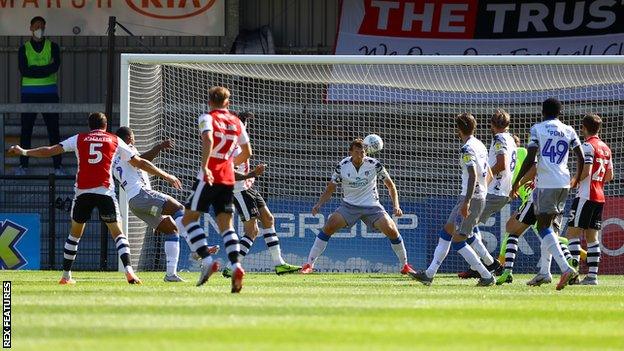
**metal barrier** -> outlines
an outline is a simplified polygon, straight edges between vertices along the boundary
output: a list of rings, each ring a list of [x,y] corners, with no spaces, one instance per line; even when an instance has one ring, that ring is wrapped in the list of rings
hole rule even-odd
[[[0,212],[11,213],[36,213],[40,215],[41,221],[41,268],[46,269],[56,270],[62,268],[64,243],[69,233],[71,222],[70,210],[74,193],[74,176],[57,176],[51,174],[47,176],[18,176],[0,175]],[[117,270],[117,256],[113,240],[108,240],[106,245],[102,245],[101,237],[108,234],[104,232],[106,228],[99,224],[99,218],[96,213],[87,224],[79,246],[78,254],[73,267],[74,270]]]

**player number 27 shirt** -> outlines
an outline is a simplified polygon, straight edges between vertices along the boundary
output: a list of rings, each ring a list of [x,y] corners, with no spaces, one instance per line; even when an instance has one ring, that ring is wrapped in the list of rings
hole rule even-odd
[[[214,184],[235,185],[233,154],[237,145],[243,145],[249,143],[249,138],[244,126],[237,116],[224,109],[216,109],[207,114],[202,114],[199,118],[199,125],[200,135],[206,132],[213,131],[213,147],[208,162],[208,167],[211,171],[214,178]],[[199,170],[197,177],[198,180],[203,180],[204,176],[203,168]]]

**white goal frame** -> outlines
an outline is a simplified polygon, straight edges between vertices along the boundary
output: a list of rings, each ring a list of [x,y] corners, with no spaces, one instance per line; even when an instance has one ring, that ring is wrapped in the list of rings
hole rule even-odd
[[[134,54],[122,53],[120,63],[120,126],[129,126],[130,96],[130,83],[129,79],[130,71],[130,65],[134,63],[149,64],[217,63],[226,64],[287,64],[291,65],[318,64],[361,65],[365,64],[404,65],[533,65],[541,64],[576,65],[582,64],[603,65],[619,65],[624,64],[624,56],[614,55],[593,56],[589,55],[567,56],[499,56],[492,55],[474,56],[462,56],[458,55],[440,56],[431,55],[415,56],[378,56],[344,55],[321,56],[317,55],[248,55],[164,54]],[[119,203],[123,222],[122,228],[127,234],[128,228],[128,207],[126,193],[120,189]]]

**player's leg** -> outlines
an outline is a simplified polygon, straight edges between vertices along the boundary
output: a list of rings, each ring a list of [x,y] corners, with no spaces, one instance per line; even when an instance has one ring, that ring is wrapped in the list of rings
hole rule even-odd
[[[528,215],[529,210],[521,208],[517,214],[517,215],[510,217],[506,224],[507,239],[505,245],[504,260],[504,268],[503,272],[497,280],[497,285],[513,282],[513,269],[518,248],[519,239],[530,226],[531,225],[525,223],[525,221],[532,222]],[[534,224],[535,219],[530,209]]]
[[[240,262],[240,244],[238,236],[234,229],[233,221],[234,205],[233,186],[215,185],[213,187],[215,191],[215,195],[212,202],[216,218],[216,222],[223,240],[225,251],[232,269],[232,274],[231,293],[238,293],[242,288],[243,279],[245,272]]]
[[[201,286],[209,279],[211,275],[219,269],[219,264],[212,259],[205,233],[199,221],[201,214],[209,211],[213,194],[213,187],[202,181],[196,180],[192,188],[192,193],[185,204],[185,209],[184,214],[180,222],[188,236],[189,243],[192,251],[196,253],[201,259],[201,270],[199,278],[196,286]]]
[[[558,238],[553,229],[553,222],[556,216],[562,212],[564,203],[568,193],[568,189],[536,189],[535,209],[537,221],[537,229],[541,239],[541,251],[543,256],[550,254],[558,265],[562,273],[560,281],[557,286],[557,290],[563,289],[571,279],[578,277],[578,272],[567,262],[559,244]],[[546,263],[545,259],[541,262]]]
[[[331,214],[322,229],[316,237],[313,245],[310,250],[307,261],[303,266],[301,270],[302,275],[312,273],[314,265],[316,261],[324,251],[327,246],[329,240],[335,232],[345,227],[355,225],[355,221],[359,220],[359,215],[354,212],[356,211],[343,203],[335,212]]]
[[[452,246],[466,261],[470,265],[471,269],[475,270],[480,273],[481,278],[477,284],[477,286],[489,286],[495,284],[495,279],[491,273],[483,263],[471,246],[466,243],[467,238],[471,235],[472,230],[477,224],[483,211],[485,204],[485,199],[472,198],[470,208],[470,213],[467,217],[463,219],[456,233],[453,235]]]
[[[79,242],[83,234],[86,222],[90,219],[92,211],[95,206],[95,202],[92,197],[92,194],[83,194],[73,198],[71,210],[71,219],[72,217],[70,232],[64,245],[63,266],[63,274],[59,284],[63,285],[68,284],[75,284],[75,280],[72,279],[71,269],[76,257]]]
[[[481,234],[478,225],[472,229],[472,235],[466,241],[478,255],[487,268],[496,275],[500,275],[502,272],[502,267],[499,262],[494,259],[483,243]],[[489,217],[498,212],[508,203],[509,199],[508,197],[499,196],[491,194],[488,194],[486,200],[485,207],[480,218],[480,222],[485,222]],[[470,269],[467,270],[458,274],[459,278],[478,278],[479,276],[477,272]]]
[[[383,213],[368,215],[363,218],[364,222],[368,225],[372,224],[373,227],[385,235],[390,240],[391,246],[397,257],[401,268],[400,270],[401,274],[415,273],[415,270],[409,265],[404,242],[396,224],[384,210]],[[375,219],[378,215],[382,215]]]
[[[258,235],[259,231],[257,224],[257,219],[254,217],[249,220],[243,222],[244,232],[244,236],[240,238],[239,243],[239,260],[241,263],[251,248],[255,239]],[[229,262],[223,270],[222,275],[226,278],[231,278],[233,269]]]
[[[426,285],[430,285],[438,270],[444,260],[447,256],[451,246],[452,237],[456,232],[456,224],[462,219],[459,215],[459,208],[463,200],[461,196],[451,211],[443,228],[438,235],[438,243],[435,249],[431,263],[425,271],[418,271],[414,274],[409,274],[415,279]]]
[[[119,258],[123,264],[125,273],[128,283],[133,284],[142,284],[141,280],[136,275],[131,264],[130,255],[130,248],[127,236],[122,232],[121,216],[116,198],[112,196],[100,195],[95,195],[97,200],[96,206],[98,209],[100,218],[106,225],[115,243]]]
[[[259,215],[259,211],[252,193],[250,189],[233,193],[233,202],[236,210],[244,226],[244,236],[240,238],[240,259],[242,260],[247,254],[251,248],[259,232],[257,222],[257,218]],[[229,267],[224,270],[224,275],[229,268]]]
[[[585,232],[585,236],[587,243],[587,258],[588,274],[580,283],[584,285],[598,285],[598,272],[601,250],[599,240],[599,235],[601,228],[601,223],[603,207],[603,204],[592,202],[593,211],[589,223],[588,228]]]
[[[293,265],[286,262],[282,256],[280,242],[275,230],[274,217],[262,198],[262,201],[257,203],[259,211],[259,218],[261,226],[260,233],[264,239],[272,259],[274,265],[275,271],[278,275],[297,272],[302,268],[301,266]]]

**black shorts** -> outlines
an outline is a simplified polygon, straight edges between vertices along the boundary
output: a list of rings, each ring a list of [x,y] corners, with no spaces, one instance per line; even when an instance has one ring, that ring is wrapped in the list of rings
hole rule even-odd
[[[121,218],[117,201],[114,197],[107,195],[89,193],[85,193],[78,196],[73,200],[71,214],[71,219],[78,223],[86,223],[91,217],[94,208],[97,208],[101,220],[106,223],[115,223]]]
[[[196,180],[192,188],[192,193],[188,198],[185,207],[187,209],[204,213],[209,213],[210,207],[212,207],[215,215],[222,213],[234,213],[233,196],[233,186],[220,184],[210,185],[200,180]]]
[[[257,218],[259,215],[259,209],[266,206],[266,203],[258,191],[253,188],[249,188],[251,189],[244,190],[240,192],[234,193],[234,204],[239,215],[244,223],[252,218]]]
[[[577,197],[573,201],[570,211],[570,219],[568,223],[569,227],[584,229],[588,229],[601,230],[602,214],[604,204],[589,200],[581,199]]]

